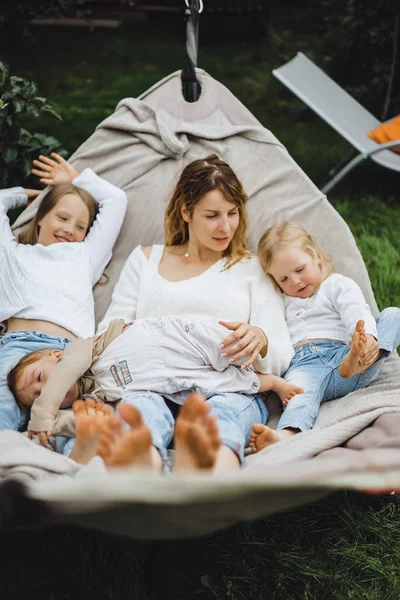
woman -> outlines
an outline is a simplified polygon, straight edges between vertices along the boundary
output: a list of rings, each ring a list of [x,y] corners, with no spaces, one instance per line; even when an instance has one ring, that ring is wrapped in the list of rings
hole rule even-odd
[[[247,251],[247,215],[245,206],[248,199],[240,182],[231,168],[215,155],[190,163],[182,172],[166,211],[165,220],[165,246],[137,247],[128,258],[113,292],[111,304],[98,330],[104,331],[112,319],[119,318],[126,320],[174,315],[195,316],[213,319],[225,319],[221,323],[233,332],[221,340],[221,353],[232,361],[247,357],[242,367],[249,367],[252,363],[257,371],[280,375],[287,369],[293,354],[289,336],[284,319],[282,302],[263,273],[256,258]],[[218,456],[215,471],[236,468],[243,460],[244,448],[257,414],[266,423],[267,413],[262,397],[233,393],[219,394],[206,398],[217,418],[222,445]],[[163,412],[165,423],[165,442],[172,438],[174,422],[163,398],[157,394],[143,394],[131,401],[141,412],[150,429],[153,415]],[[177,407],[173,401],[172,412]]]
[[[14,188],[0,192],[0,322],[6,333],[0,339],[0,429],[21,429],[26,418],[16,403],[6,384],[7,373],[23,355],[43,347],[63,350],[68,342],[76,337],[88,337],[94,334],[94,307],[92,287],[100,278],[111,257],[111,252],[121,227],[126,209],[127,202],[125,193],[87,169],[81,174],[58,155],[53,154],[54,160],[41,156],[34,164],[39,168],[32,171],[41,177],[41,182],[53,186],[49,193],[44,197],[32,222],[17,241],[11,230],[7,210],[23,205],[39,192]]]

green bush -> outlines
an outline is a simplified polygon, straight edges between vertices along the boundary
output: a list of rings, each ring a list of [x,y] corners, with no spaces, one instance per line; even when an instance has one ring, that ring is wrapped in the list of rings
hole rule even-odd
[[[37,87],[35,83],[20,77],[10,75],[8,67],[0,61],[0,188],[26,184],[31,172],[32,160],[41,153],[48,154],[55,151],[62,155],[66,154],[59,141],[53,137],[39,133],[32,133],[21,127],[21,119],[24,114],[28,114],[37,118],[44,113],[50,113],[56,118],[61,118],[56,111],[54,106],[44,98],[37,95]]]

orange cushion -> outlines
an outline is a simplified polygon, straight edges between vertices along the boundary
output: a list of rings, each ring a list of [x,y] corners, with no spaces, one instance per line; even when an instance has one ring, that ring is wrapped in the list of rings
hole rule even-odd
[[[400,140],[400,114],[398,116],[380,125],[376,128],[366,134],[371,138],[371,139],[380,144],[382,144],[394,140]],[[390,149],[400,153],[400,146],[395,146]]]

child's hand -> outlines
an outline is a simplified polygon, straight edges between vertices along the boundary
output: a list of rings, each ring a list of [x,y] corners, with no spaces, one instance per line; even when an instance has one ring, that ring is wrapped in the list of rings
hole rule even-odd
[[[378,359],[379,355],[379,345],[375,337],[371,334],[366,334],[366,343],[364,349],[360,355],[360,359],[359,362],[360,366],[373,364]]]
[[[40,177],[40,182],[49,185],[55,185],[61,183],[71,183],[80,173],[59,155],[54,152],[50,155],[56,159],[56,161],[42,155],[39,156],[39,160],[34,160],[33,164],[40,169],[32,169],[32,173]]]
[[[41,192],[40,190],[36,190],[32,189],[24,188],[24,192],[27,197],[27,204],[29,205]]]
[[[34,436],[37,436],[41,445],[43,446],[47,446],[48,442],[48,438],[51,436],[52,432],[50,431],[43,432],[43,431],[39,432],[33,431],[29,431],[28,433],[28,437],[32,440]]]

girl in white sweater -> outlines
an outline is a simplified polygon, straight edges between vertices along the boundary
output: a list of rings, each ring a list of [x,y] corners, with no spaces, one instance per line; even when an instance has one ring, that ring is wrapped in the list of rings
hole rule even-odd
[[[111,252],[124,218],[127,202],[125,193],[87,169],[80,173],[57,154],[52,154],[54,160],[43,156],[34,162],[36,168],[32,172],[41,177],[41,182],[53,187],[43,199],[33,220],[17,240],[10,227],[7,211],[24,205],[38,193],[18,187],[0,191],[0,322],[5,333],[0,338],[0,429],[20,429],[24,424],[25,416],[17,405],[6,384],[7,373],[24,354],[43,347],[63,350],[68,342],[76,337],[87,337],[93,335],[95,326],[92,288],[99,279],[111,257]]]
[[[182,172],[166,211],[165,222],[165,245],[157,245],[149,248],[137,247],[127,260],[114,291],[111,304],[99,328],[100,332],[105,330],[112,319],[121,318],[127,322],[137,319],[175,315],[206,318],[218,320],[232,332],[220,341],[221,353],[232,362],[246,357],[243,368],[253,365],[258,372],[281,375],[289,365],[293,352],[284,318],[283,303],[270,281],[263,273],[256,258],[247,251],[247,197],[240,182],[230,167],[215,155],[191,162]],[[217,418],[222,445],[217,458],[216,470],[238,467],[243,458],[244,448],[253,424],[260,420],[266,422],[267,412],[262,396],[233,393],[218,393],[206,398]],[[165,415],[165,400],[161,394],[132,394],[130,401],[135,407],[147,414],[149,405],[154,404],[154,414],[161,412]],[[175,416],[177,404],[172,402],[168,405]],[[168,352],[164,359],[168,363]]]
[[[284,378],[287,382],[301,386],[305,392],[283,401],[284,412],[275,430],[261,424],[254,425],[250,440],[250,446],[254,452],[297,433],[311,429],[318,414],[321,402],[341,397],[353,391],[367,386],[376,379],[384,362],[400,343],[400,309],[392,307],[385,309],[375,320],[359,286],[351,279],[332,271],[331,259],[304,228],[293,222],[269,228],[260,239],[258,250],[261,265],[283,294],[286,320],[296,353]]]

